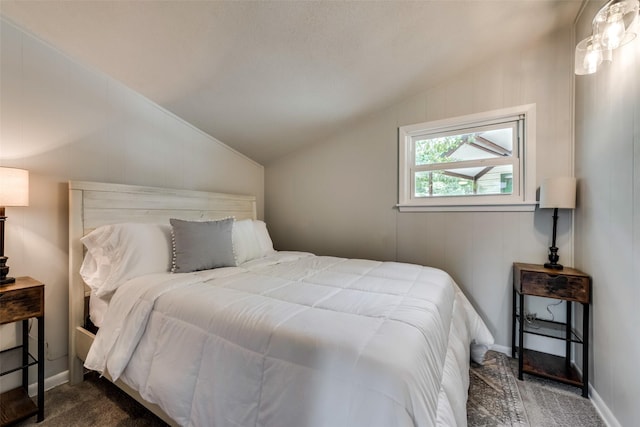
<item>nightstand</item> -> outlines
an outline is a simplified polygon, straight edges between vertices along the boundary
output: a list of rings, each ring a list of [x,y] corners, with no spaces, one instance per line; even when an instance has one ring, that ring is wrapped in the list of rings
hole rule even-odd
[[[44,420],[44,309],[44,284],[29,277],[17,277],[15,283],[0,286],[0,324],[5,324],[22,321],[22,344],[18,346],[0,352],[1,367],[0,376],[19,371],[22,371],[22,386],[4,393],[0,394],[0,425],[5,426],[37,414],[37,422]],[[29,352],[29,318],[37,318],[38,330],[38,350],[37,361]],[[28,387],[29,383],[28,370],[31,365],[38,365],[37,406],[28,394]]]
[[[514,263],[513,268],[512,352],[512,357],[518,357],[518,378],[522,380],[525,373],[550,379],[582,388],[582,397],[588,397],[589,313],[591,298],[591,280],[589,276],[578,270],[566,267],[562,270],[548,269],[541,265],[518,263]],[[533,326],[526,319],[525,296],[535,296],[562,300],[566,302],[566,322],[558,322],[536,319]],[[524,348],[524,334],[532,334],[565,341],[565,357],[556,356]],[[582,337],[573,329],[572,314],[572,302],[581,303],[583,308],[582,325]],[[582,346],[582,378],[571,364],[571,347],[574,343]],[[518,335],[516,342],[516,330]]]

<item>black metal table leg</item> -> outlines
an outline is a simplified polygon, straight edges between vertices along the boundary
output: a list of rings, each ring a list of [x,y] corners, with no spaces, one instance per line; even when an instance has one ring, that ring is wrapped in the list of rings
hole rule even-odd
[[[512,347],[512,358],[516,358],[516,321],[517,309],[516,305],[517,299],[517,294],[515,288],[512,291],[512,335],[511,339]]]
[[[524,354],[524,346],[523,342],[524,336],[524,322],[523,318],[525,310],[524,303],[524,294],[520,293],[519,298],[519,316],[520,320],[519,324],[519,328],[518,357],[518,379],[523,381]]]
[[[565,368],[566,372],[569,372],[571,365],[571,344],[572,346],[571,338],[572,330],[571,325],[573,324],[572,319],[572,301],[566,301],[566,315],[565,338],[566,338],[565,342],[566,346],[565,351]]]
[[[44,316],[37,317],[38,327],[38,394],[37,398],[38,402],[38,407],[37,422],[40,422],[44,420],[44,375],[45,353],[45,327]]]
[[[28,366],[29,358],[29,343],[28,338],[29,330],[28,319],[22,320],[22,367]],[[25,391],[28,391],[28,387],[29,383],[28,378],[28,369],[22,369],[22,386]]]
[[[583,372],[582,378],[583,382],[582,395],[583,397],[588,398],[589,364],[588,365],[589,357],[589,303],[583,303],[583,344],[582,348],[583,354],[583,364],[582,368]]]

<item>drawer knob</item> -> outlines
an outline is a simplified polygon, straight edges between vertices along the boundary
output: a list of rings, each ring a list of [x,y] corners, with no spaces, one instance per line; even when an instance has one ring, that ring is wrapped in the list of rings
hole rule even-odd
[[[548,279],[547,284],[553,288],[556,289],[563,288],[567,286],[568,282],[568,278],[565,276],[553,276]]]

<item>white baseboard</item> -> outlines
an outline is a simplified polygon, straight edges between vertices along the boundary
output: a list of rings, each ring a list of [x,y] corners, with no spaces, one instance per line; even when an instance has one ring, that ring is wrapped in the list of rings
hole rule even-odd
[[[68,382],[69,380],[69,371],[67,370],[47,378],[45,378],[44,387],[45,391],[53,388]],[[33,396],[37,395],[37,383],[29,384],[28,391],[29,395],[33,397]]]
[[[511,357],[512,353],[512,348],[510,347],[495,344],[491,346],[491,350],[506,354],[507,356]]]
[[[608,427],[622,427],[608,407],[596,391],[590,382],[589,384],[589,396],[592,403],[594,407],[607,426]],[[582,371],[579,366],[575,365],[575,361],[572,361],[572,365],[576,370],[581,377],[582,375]]]
[[[590,397],[593,404],[596,410],[603,420],[605,424],[609,427],[622,427],[622,426],[599,395],[593,387],[589,384]]]

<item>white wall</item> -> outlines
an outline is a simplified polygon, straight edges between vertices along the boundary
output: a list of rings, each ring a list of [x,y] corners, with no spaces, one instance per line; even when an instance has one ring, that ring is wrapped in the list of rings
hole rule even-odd
[[[397,202],[398,126],[531,103],[537,103],[537,181],[552,176],[570,174],[572,165],[572,128],[571,124],[572,64],[571,27],[521,51],[487,60],[436,87],[404,100],[362,121],[359,125],[326,141],[321,141],[266,166],[265,185],[266,202],[265,214],[277,249],[306,250],[321,254],[413,262],[443,268],[463,287],[492,330],[499,345],[510,347],[511,271],[513,261],[542,263],[546,261],[552,225],[551,210],[521,213],[399,213],[394,207]],[[572,264],[571,216],[561,211],[558,240],[562,264]],[[536,311],[543,315],[545,304]]]
[[[30,169],[30,207],[7,208],[6,244],[5,253],[9,256],[10,276],[29,275],[46,283],[45,292],[47,358],[45,375],[49,377],[66,370],[68,302],[67,295],[68,269],[67,180],[85,180],[250,194],[257,195],[259,217],[264,209],[264,168],[186,123],[110,78],[80,65],[6,21],[0,22],[1,57],[0,70],[1,109],[0,124],[0,165]],[[16,325],[5,325],[0,329],[2,349],[15,343]],[[16,380],[7,375],[0,386],[6,390]]]
[[[576,76],[576,175],[579,180],[578,208],[576,212],[576,266],[591,273],[593,280],[592,354],[591,383],[610,412],[610,425],[638,426],[640,415],[640,377],[637,366],[640,355],[640,311],[638,307],[640,300],[640,81],[640,38],[614,51],[613,63],[606,64],[594,75]],[[592,18],[604,1],[589,2],[578,23],[576,30],[576,41],[590,35]]]

